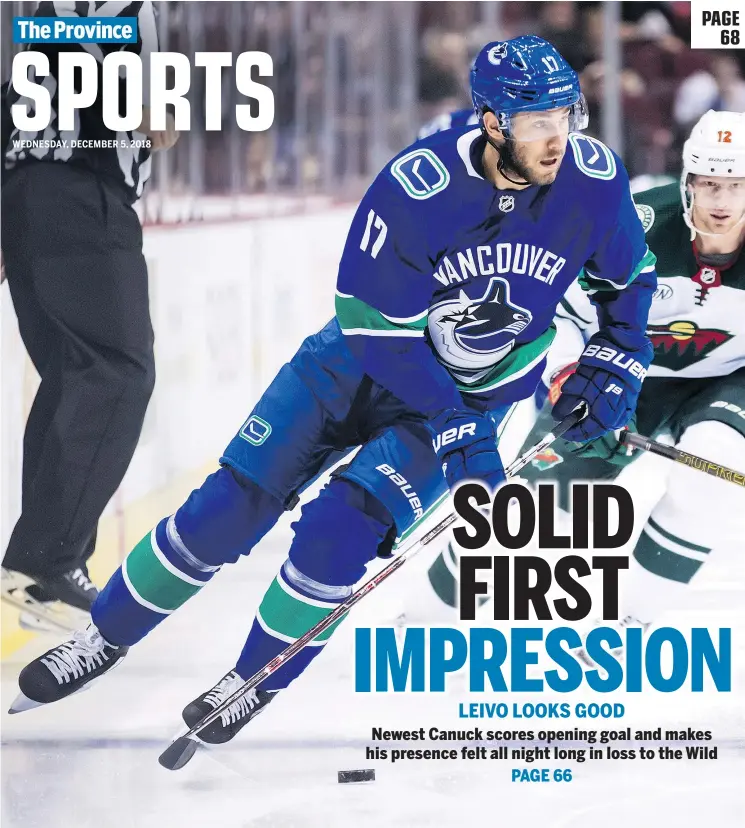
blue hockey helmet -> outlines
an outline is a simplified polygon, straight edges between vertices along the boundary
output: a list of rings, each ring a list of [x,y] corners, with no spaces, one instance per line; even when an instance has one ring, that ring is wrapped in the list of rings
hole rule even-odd
[[[581,93],[578,75],[550,43],[535,35],[525,35],[508,40],[489,43],[478,53],[471,70],[470,77],[473,105],[481,124],[486,111],[493,111],[499,120],[501,132],[510,135],[510,116],[517,113],[570,107],[570,132],[585,129],[589,121],[586,101]]]

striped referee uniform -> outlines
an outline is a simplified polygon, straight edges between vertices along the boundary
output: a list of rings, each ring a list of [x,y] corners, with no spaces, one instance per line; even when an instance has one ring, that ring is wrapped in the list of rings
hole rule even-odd
[[[52,121],[48,128],[33,134],[13,128],[3,151],[2,234],[6,274],[23,341],[42,380],[27,422],[23,450],[22,513],[12,533],[2,565],[32,577],[47,591],[64,599],[65,586],[93,552],[99,517],[120,483],[135,451],[154,381],[153,334],[149,313],[147,268],[142,251],[142,229],[132,205],[141,194],[151,168],[148,149],[70,147],[70,139],[105,141],[133,138],[133,133],[114,133],[103,124],[101,100],[76,115],[73,131],[60,131],[56,114],[56,76],[60,52],[86,50],[100,63],[110,50],[130,49],[144,56],[158,48],[152,2],[40,2],[37,17],[135,16],[139,23],[137,44],[34,44],[32,48],[48,54],[51,75],[37,79],[51,91]],[[10,86],[6,106],[25,102]],[[87,603],[72,591],[69,602]]]

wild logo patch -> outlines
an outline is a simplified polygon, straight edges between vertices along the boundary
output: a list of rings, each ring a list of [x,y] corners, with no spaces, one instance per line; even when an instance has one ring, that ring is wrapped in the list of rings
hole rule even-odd
[[[563,462],[563,457],[556,452],[553,448],[549,447],[536,455],[531,461],[531,464],[540,471],[545,471],[553,466]]]
[[[485,372],[514,348],[516,337],[525,330],[532,320],[532,312],[511,302],[509,282],[499,277],[491,277],[485,293],[474,296],[469,293],[470,285],[461,289],[457,297],[440,302],[430,309],[428,327],[431,339],[442,361],[452,368],[468,370],[470,376]]]
[[[666,325],[648,325],[647,333],[653,344],[655,353],[654,364],[676,371],[682,370],[701,361],[717,348],[732,339],[732,334],[724,330],[699,328],[695,323],[687,320],[678,320]]]
[[[643,204],[636,204],[635,206],[636,212],[642,224],[645,234],[653,226],[655,218],[655,211],[651,206]]]

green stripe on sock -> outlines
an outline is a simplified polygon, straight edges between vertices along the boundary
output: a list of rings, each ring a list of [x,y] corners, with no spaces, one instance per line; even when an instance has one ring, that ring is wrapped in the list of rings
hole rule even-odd
[[[186,582],[170,571],[161,563],[152,548],[151,536],[149,533],[135,546],[126,558],[126,570],[133,588],[140,597],[149,603],[165,611],[174,611],[202,588]]]
[[[283,589],[275,578],[264,596],[258,611],[266,626],[277,633],[294,639],[298,639],[332,612],[333,608],[315,606],[303,600],[303,596],[298,593],[289,594]],[[330,628],[313,640],[317,642],[326,642],[331,636],[336,628],[346,616],[344,616],[332,624]]]
[[[712,549],[692,543],[680,537],[675,535],[661,527],[651,516],[648,520],[649,524],[659,533],[672,542],[697,552],[708,554]]]
[[[634,551],[634,556],[640,565],[650,572],[663,578],[682,583],[687,583],[691,580],[702,564],[702,562],[677,553],[662,546],[650,537],[646,532],[642,531],[641,535]]]

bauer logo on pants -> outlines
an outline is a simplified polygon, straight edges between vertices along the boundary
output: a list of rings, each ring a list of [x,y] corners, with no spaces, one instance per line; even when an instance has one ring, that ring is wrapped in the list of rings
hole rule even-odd
[[[272,426],[267,422],[256,415],[251,415],[240,430],[239,435],[253,445],[258,446],[263,444],[268,438],[272,431]]]

